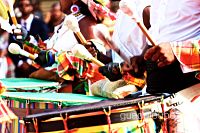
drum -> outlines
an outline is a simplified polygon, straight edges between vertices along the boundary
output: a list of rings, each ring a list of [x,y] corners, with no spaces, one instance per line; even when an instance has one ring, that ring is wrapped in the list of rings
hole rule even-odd
[[[2,94],[2,99],[6,102],[8,106],[18,117],[18,119],[13,121],[12,123],[8,125],[9,132],[14,133],[24,133],[24,127],[23,123],[21,123],[22,118],[26,116],[26,115],[44,112],[47,112],[51,110],[59,109],[71,106],[80,105],[96,102],[107,99],[105,98],[88,96],[79,94],[59,93],[43,93],[23,92],[7,92]]]
[[[9,91],[14,92],[18,91],[23,92],[50,92],[58,90],[61,86],[60,85],[58,82],[54,82],[50,81],[42,80],[31,78],[8,78],[4,79],[0,79],[0,80],[6,87],[8,92]]]
[[[158,114],[151,111],[152,104],[160,104],[159,102],[161,98],[160,97],[148,96],[149,97],[144,97],[136,99],[122,100],[106,100],[95,103],[66,108],[66,109],[59,110],[46,113],[45,112],[27,116],[24,119],[25,125],[28,133],[54,133],[52,132],[61,133],[119,133],[155,133],[160,131],[161,126],[157,126],[157,122],[155,120]]]

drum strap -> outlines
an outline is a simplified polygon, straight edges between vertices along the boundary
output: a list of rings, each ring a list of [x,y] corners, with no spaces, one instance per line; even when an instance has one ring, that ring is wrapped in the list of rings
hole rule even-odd
[[[144,111],[143,106],[144,108],[144,101],[142,101],[142,104],[138,103],[138,106],[140,110],[141,120],[142,120],[142,124],[138,125],[138,128],[141,128],[143,125],[144,131],[144,133],[150,133],[150,130],[148,124],[145,120]]]
[[[29,115],[30,113],[30,107],[29,100],[26,100],[26,115]]]
[[[39,133],[38,126],[38,124],[37,119],[33,118],[34,130],[35,128],[35,133]]]
[[[162,127],[163,133],[168,133],[167,128],[167,118],[165,116],[165,107],[164,100],[164,96],[162,96],[161,101],[161,106],[163,118],[163,122]]]

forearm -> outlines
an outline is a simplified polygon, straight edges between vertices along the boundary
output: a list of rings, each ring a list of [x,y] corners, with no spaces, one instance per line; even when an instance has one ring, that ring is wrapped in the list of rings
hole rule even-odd
[[[98,60],[105,64],[107,64],[111,62],[112,62],[112,58],[107,56],[100,52],[98,52],[97,57]]]

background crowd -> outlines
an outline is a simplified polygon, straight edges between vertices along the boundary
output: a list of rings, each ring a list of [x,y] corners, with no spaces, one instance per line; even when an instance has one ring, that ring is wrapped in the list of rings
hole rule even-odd
[[[51,38],[54,33],[54,28],[60,24],[63,20],[64,18],[64,14],[61,10],[61,7],[59,1],[52,2],[49,2],[52,5],[46,5],[45,9],[41,10],[41,9],[45,5],[41,5],[42,1],[32,0],[24,1],[16,0],[15,3],[15,13],[17,17],[18,21],[18,23],[22,25],[29,33],[31,35],[43,41],[49,39],[47,38]],[[2,29],[0,27],[0,78],[22,77],[29,77],[30,73],[36,69],[32,66],[32,62],[30,59],[20,56],[16,56],[8,52],[8,46],[11,42],[12,43],[17,41],[8,33]],[[103,18],[102,20],[97,23],[104,25],[105,32],[109,33],[109,36],[112,35],[113,28],[115,21],[113,21],[108,18]],[[106,6],[114,13],[116,13],[118,9],[119,4],[119,1],[113,1],[109,0],[111,1],[107,1]],[[109,50],[109,46],[105,46],[108,52]],[[45,3],[48,3],[48,1],[45,1]],[[103,26],[99,26],[100,28]]]

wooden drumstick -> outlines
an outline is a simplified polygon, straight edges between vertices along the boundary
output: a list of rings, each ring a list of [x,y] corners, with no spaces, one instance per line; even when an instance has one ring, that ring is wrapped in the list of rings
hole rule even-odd
[[[14,10],[13,6],[14,2],[13,0],[3,0],[3,1],[7,7],[10,14],[11,18],[12,21],[15,26],[18,24],[17,21]]]
[[[82,44],[83,44],[87,45],[87,41],[81,32],[75,32],[75,33],[80,40]]]
[[[134,19],[139,27],[143,33],[147,38],[152,45],[152,46],[156,46],[157,45],[153,39],[152,38],[150,34],[149,34],[147,29],[144,25],[144,24]]]
[[[19,45],[15,43],[11,43],[8,48],[8,51],[13,54],[19,54],[29,58],[33,60],[35,60],[36,56],[35,56],[32,54],[31,54],[26,51],[22,49],[21,49]]]
[[[71,51],[72,51],[72,52],[76,57],[87,60],[91,61],[95,64],[99,66],[106,66],[104,64],[92,56],[84,46],[80,44],[78,44],[74,46]]]
[[[65,20],[65,25],[67,25],[67,27],[75,33],[80,40],[83,45],[87,45],[87,41],[80,31],[79,25],[78,21],[76,17],[72,15],[68,15]]]
[[[147,29],[141,21],[138,20],[140,19],[136,19],[139,17],[135,16],[134,15],[133,11],[132,11],[130,6],[132,5],[133,6],[132,4],[134,4],[134,3],[130,3],[128,2],[132,2],[127,0],[128,1],[123,0],[125,1],[121,1],[119,5],[121,10],[126,14],[132,18],[137,24],[139,28],[140,28],[144,35],[145,35],[152,45],[152,46],[156,46],[157,45],[156,43],[152,38],[150,34],[149,34]]]

